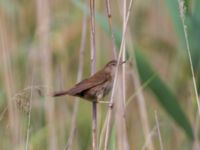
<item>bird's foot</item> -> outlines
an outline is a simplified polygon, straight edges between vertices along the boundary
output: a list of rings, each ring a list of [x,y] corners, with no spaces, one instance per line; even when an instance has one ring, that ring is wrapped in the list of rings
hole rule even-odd
[[[109,107],[112,108],[113,108],[114,104],[113,102],[105,101],[98,101],[98,103],[103,104],[109,104]]]

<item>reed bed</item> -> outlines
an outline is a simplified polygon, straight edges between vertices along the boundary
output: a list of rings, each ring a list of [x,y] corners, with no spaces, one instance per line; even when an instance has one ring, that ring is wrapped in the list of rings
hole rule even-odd
[[[14,149],[37,150],[58,150],[62,149],[69,150],[84,150],[88,149],[99,150],[169,150],[174,149],[179,150],[199,150],[199,128],[200,54],[200,30],[200,18],[199,14],[200,4],[198,0],[190,1],[179,0],[149,1],[119,0],[115,1],[77,0],[70,1],[62,0],[13,1],[1,0],[0,5],[0,106],[0,150]],[[54,98],[50,96],[52,92],[67,89],[83,79],[88,77],[103,67],[111,59],[127,60],[127,64],[117,68],[112,92],[102,100],[110,102],[109,104],[99,104],[68,96]]]

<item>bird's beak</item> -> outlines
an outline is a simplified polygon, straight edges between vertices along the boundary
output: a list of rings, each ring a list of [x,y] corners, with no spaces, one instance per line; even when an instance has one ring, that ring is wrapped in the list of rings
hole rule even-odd
[[[127,62],[127,60],[123,61],[119,64],[121,65]]]

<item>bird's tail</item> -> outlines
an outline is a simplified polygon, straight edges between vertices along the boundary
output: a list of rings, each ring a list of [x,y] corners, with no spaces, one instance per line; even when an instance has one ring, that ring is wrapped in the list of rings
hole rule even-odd
[[[53,94],[53,97],[56,97],[66,95],[68,94],[68,91],[60,91],[62,92],[57,92]]]

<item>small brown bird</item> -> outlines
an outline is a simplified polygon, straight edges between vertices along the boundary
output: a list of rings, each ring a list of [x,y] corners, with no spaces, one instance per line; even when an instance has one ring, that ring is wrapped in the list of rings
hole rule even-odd
[[[99,71],[90,77],[78,83],[72,88],[66,91],[58,92],[53,94],[54,97],[66,95],[75,96],[88,100],[92,102],[96,101],[97,102],[100,100],[109,93],[112,88],[115,74],[117,66],[117,60],[113,60],[109,62],[108,62],[103,69]],[[119,65],[121,65],[127,61],[122,61],[124,62],[120,62]]]

